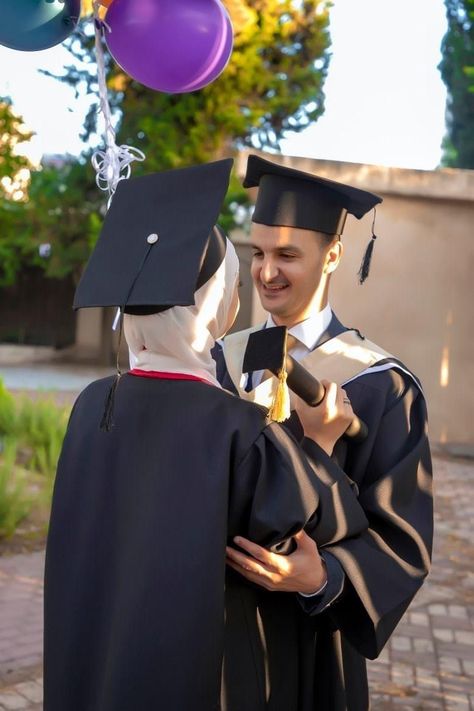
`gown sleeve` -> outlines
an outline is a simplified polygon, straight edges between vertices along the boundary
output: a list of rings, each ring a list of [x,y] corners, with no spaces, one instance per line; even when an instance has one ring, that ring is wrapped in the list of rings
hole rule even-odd
[[[235,468],[230,485],[229,510],[229,539],[236,535],[241,535],[279,553],[289,553],[293,549],[291,538],[304,527],[319,545],[339,540],[343,537],[355,535],[367,528],[367,519],[347,478],[343,472],[330,473],[325,463],[320,463],[323,451],[317,446],[311,457],[304,452],[291,435],[278,425],[272,423],[263,429],[248,451]]]
[[[358,536],[329,545],[325,550],[339,561],[346,575],[343,593],[327,612],[352,645],[367,658],[375,658],[386,643],[428,573],[431,559],[433,524],[431,459],[427,435],[427,417],[424,397],[415,385],[411,385],[382,416],[365,476],[360,486],[359,501],[369,521],[369,527]],[[342,471],[336,463],[328,457],[325,465],[336,475]]]

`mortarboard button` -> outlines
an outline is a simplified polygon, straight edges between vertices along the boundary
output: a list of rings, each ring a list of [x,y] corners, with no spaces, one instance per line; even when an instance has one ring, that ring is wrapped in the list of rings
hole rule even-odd
[[[147,243],[151,245],[156,243],[157,242],[159,238],[158,234],[154,233],[152,234],[150,234],[147,238]]]

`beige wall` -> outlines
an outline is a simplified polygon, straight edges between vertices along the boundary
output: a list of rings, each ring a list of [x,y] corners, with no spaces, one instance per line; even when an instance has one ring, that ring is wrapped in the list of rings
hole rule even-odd
[[[345,325],[358,327],[362,332],[401,359],[421,378],[428,399],[431,437],[436,442],[474,442],[474,171],[445,170],[437,171],[420,171],[284,157],[266,156],[290,166],[377,192],[385,199],[377,211],[376,232],[379,237],[376,242],[370,277],[363,286],[359,286],[356,276],[364,250],[370,237],[372,212],[359,221],[349,215],[344,232],[345,257],[333,280],[331,304]],[[261,320],[261,309],[255,299],[252,322]],[[242,154],[238,170],[243,173],[246,157]],[[246,241],[239,234],[239,242]]]

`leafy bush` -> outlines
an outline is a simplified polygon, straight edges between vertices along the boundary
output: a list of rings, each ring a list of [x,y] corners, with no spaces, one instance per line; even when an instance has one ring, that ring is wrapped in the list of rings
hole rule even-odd
[[[53,479],[67,425],[69,413],[68,408],[58,406],[51,400],[41,400],[33,401],[25,396],[18,404],[15,423],[15,434],[22,450],[22,454],[26,459],[27,468],[45,475],[49,479]]]
[[[0,538],[7,538],[15,532],[17,526],[29,513],[33,503],[29,488],[28,480],[25,472],[15,465],[17,452],[16,442],[12,439],[2,439],[2,455],[0,459]]]
[[[3,436],[13,433],[15,423],[15,404],[14,399],[10,393],[7,390],[2,380],[0,378],[0,441]]]
[[[44,511],[46,516],[49,510],[57,463],[66,429],[70,408],[58,405],[51,399],[31,400],[25,396],[17,400],[9,393],[0,378],[0,538],[9,536],[14,532],[16,527],[30,512],[33,506]]]

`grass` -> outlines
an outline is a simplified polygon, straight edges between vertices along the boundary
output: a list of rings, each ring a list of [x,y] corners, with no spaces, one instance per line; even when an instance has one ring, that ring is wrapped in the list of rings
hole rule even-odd
[[[24,520],[31,510],[33,500],[29,488],[29,483],[25,472],[16,466],[17,446],[15,441],[10,439],[3,439],[2,456],[0,462],[0,538],[8,538],[12,536],[20,522]]]
[[[15,399],[0,380],[0,540],[10,538],[19,530],[19,526],[29,519],[35,520],[33,531],[37,530],[44,535],[46,530],[57,463],[67,425],[70,408],[57,405],[51,398],[32,400],[25,396]],[[27,528],[31,532],[31,527]]]

